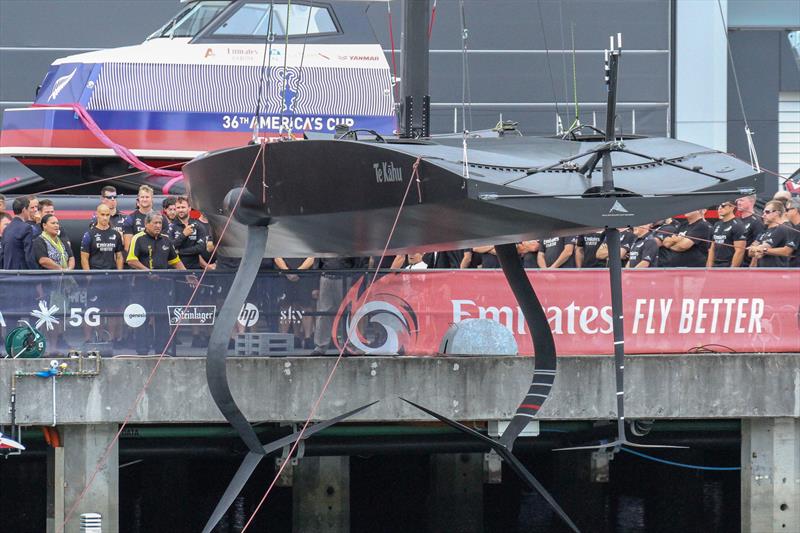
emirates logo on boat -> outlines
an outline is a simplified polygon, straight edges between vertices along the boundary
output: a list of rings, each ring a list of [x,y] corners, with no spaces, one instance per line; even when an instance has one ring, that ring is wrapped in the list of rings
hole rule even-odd
[[[74,76],[77,70],[77,67],[72,70],[70,74],[58,78],[54,84],[53,88],[49,97],[48,98],[48,102],[56,99],[63,90],[69,83]]]

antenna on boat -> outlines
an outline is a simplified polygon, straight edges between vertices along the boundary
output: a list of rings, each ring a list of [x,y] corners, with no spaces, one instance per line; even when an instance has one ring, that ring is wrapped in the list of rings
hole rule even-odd
[[[430,133],[429,59],[429,40],[425,37],[429,31],[430,23],[429,17],[430,7],[429,0],[404,0],[403,7],[401,101],[402,130],[399,137],[406,138],[428,137]]]
[[[622,269],[620,231],[615,227],[606,227],[606,241],[608,249],[608,264],[610,279],[615,377],[617,413],[617,436],[614,441],[593,445],[564,448],[559,450],[596,449],[609,453],[611,458],[625,445],[636,447],[656,447],[683,448],[681,446],[644,445],[630,442],[626,434],[624,404],[624,361],[625,357],[622,288]],[[623,149],[622,141],[615,141],[615,123],[619,59],[622,52],[622,33],[610,37],[610,47],[605,52],[604,70],[607,89],[606,128],[604,134],[605,142],[592,158],[592,168],[596,165],[598,154],[602,161],[602,186],[599,194],[607,197],[628,196],[624,191],[617,192],[614,182],[612,152]]]

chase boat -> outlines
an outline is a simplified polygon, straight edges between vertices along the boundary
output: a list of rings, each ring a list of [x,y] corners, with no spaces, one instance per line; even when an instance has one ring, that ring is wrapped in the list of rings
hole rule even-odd
[[[319,2],[268,0],[189,0],[175,17],[139,45],[81,53],[56,60],[47,73],[30,108],[8,109],[3,113],[0,155],[13,156],[43,179],[32,190],[41,190],[129,173],[114,183],[123,190],[135,190],[142,182],[155,186],[165,194],[184,191],[182,179],[147,171],[148,167],[180,169],[181,164],[204,152],[243,145],[257,130],[260,136],[334,132],[337,126],[392,134],[396,125],[392,80],[385,56],[370,30],[365,11],[370,2]],[[145,166],[135,168],[119,157],[114,145],[130,150]],[[0,183],[0,193],[20,189],[21,183]]]

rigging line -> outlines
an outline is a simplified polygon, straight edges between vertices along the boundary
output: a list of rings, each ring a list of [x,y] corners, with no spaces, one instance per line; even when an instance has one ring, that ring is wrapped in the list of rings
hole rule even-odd
[[[431,12],[431,16],[428,29],[428,33],[427,35],[429,42],[432,34],[432,30],[435,22],[437,5],[438,0],[434,0]]]
[[[282,135],[284,129],[283,120],[285,109],[288,107],[286,93],[288,85],[287,65],[288,63],[288,51],[290,27],[291,0],[288,0],[287,5],[285,31],[284,57],[283,72],[283,85],[281,93],[281,113],[280,111],[281,122],[279,131]]]
[[[545,48],[545,54],[547,66],[553,94],[553,101],[555,105],[557,117],[560,117],[560,111],[553,73],[549,53],[549,48],[547,43],[546,32],[544,24],[541,6],[541,0],[537,0],[537,6],[539,17],[539,21],[543,39]]]
[[[257,514],[281,475],[301,441],[312,419],[315,415],[343,357],[344,352],[349,342],[349,333],[339,351],[338,355],[330,372],[299,433],[298,437],[293,444],[263,496],[240,533],[245,533]],[[366,303],[380,271],[380,266],[386,255],[408,196],[412,183],[417,182],[419,185],[419,167],[423,157],[418,157],[413,165],[413,171],[403,196],[384,248],[379,259],[376,264],[372,279],[366,289],[363,299]]]
[[[135,171],[113,176],[79,183],[42,191],[35,194],[38,196],[42,196],[62,191],[93,184],[100,183],[145,173],[145,171],[137,170]],[[187,162],[180,162],[158,167],[164,169],[183,165]]]
[[[89,479],[77,498],[66,514],[56,533],[64,533],[67,524],[80,503],[87,493],[98,473],[106,464],[111,452],[144,396],[182,323],[183,316],[181,316],[157,359],[151,371],[136,398],[126,414],[116,433],[102,455]],[[259,151],[244,182],[242,189],[234,204],[212,252],[211,257],[215,254],[222,240],[239,205],[244,192],[257,163],[260,152],[265,149],[262,143]],[[201,274],[185,307],[190,306],[196,295],[209,268],[210,263],[207,263]]]
[[[314,7],[314,1],[312,0],[309,5],[308,14],[303,41],[300,64],[298,69],[297,92],[299,95],[302,78],[302,74],[307,43],[310,26],[311,14]],[[293,125],[293,121],[289,120],[289,135],[291,138]],[[294,118],[296,114],[295,110],[290,109],[291,113],[290,117]]]
[[[718,7],[722,24],[722,29],[725,39],[728,52],[728,56],[737,92],[737,96],[745,127],[745,131],[748,143],[749,154],[751,159],[750,165],[759,170],[760,166],[758,160],[758,156],[752,138],[752,131],[749,125],[745,111],[738,78],[731,46],[728,34],[728,29],[727,24],[721,4],[721,0],[717,0]]]
[[[640,452],[621,446],[620,450],[642,458],[667,465],[691,469],[713,471],[740,471],[742,467],[717,467],[698,465],[694,465],[677,462],[663,459]]]
[[[576,55],[575,49],[574,26],[574,21],[571,26],[572,55],[573,84],[574,111],[575,111],[574,123],[575,128],[580,126],[577,82]]]
[[[264,49],[260,74],[258,92],[257,96],[255,125],[252,127],[256,136],[260,126],[261,103],[263,94],[264,77],[266,73],[267,79],[267,92],[269,89],[269,71],[271,64],[271,46],[274,39],[274,35],[272,31],[273,25],[274,4],[270,1],[270,15],[269,15],[267,31],[265,36]]]
[[[462,118],[463,126],[462,130],[465,132],[473,130],[471,92],[470,87],[469,61],[468,56],[468,35],[469,31],[467,27],[464,4],[464,0],[460,0],[460,14],[462,45]],[[467,108],[469,112],[467,117]]]
[[[565,48],[564,26],[563,17],[563,0],[558,3],[559,7],[559,25],[561,40],[561,49],[564,50]],[[562,65],[562,71],[565,97],[564,102],[568,102],[567,72],[566,71],[566,59],[565,54],[561,53]],[[574,33],[573,35],[573,51],[574,49]]]
[[[393,33],[393,22],[391,8],[391,2],[387,2],[388,22],[389,35],[391,50],[391,58],[393,73],[393,78],[392,83],[396,107],[399,102],[399,96],[397,80],[397,67],[395,50],[396,50]],[[399,130],[399,123],[398,128]]]

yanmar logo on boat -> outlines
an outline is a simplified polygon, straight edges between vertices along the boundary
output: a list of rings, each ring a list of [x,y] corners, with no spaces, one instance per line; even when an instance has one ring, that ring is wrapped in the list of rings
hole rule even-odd
[[[634,216],[634,213],[629,212],[619,201],[614,201],[608,213],[600,215],[606,217]]]
[[[374,163],[373,166],[375,173],[376,183],[384,183],[401,182],[403,181],[402,174],[402,167],[395,167],[392,162],[382,162],[378,163]]]
[[[213,325],[216,313],[216,305],[199,305],[197,306],[167,306],[170,325],[176,325],[180,323],[182,325]]]

